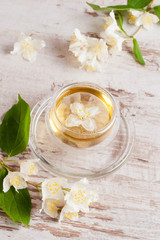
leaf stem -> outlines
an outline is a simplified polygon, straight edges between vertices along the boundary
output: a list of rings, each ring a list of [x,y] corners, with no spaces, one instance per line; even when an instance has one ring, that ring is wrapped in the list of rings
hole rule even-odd
[[[139,27],[136,31],[131,37],[134,38],[142,28],[142,25],[140,26]]]
[[[3,161],[8,162],[15,162],[19,163],[19,161],[14,159],[3,159]]]
[[[7,161],[9,159],[9,155],[8,157],[3,159],[3,161]]]
[[[128,37],[130,38],[125,38],[124,41],[127,41],[132,39],[132,37]]]
[[[43,183],[41,182],[37,184],[35,184],[29,181],[26,181],[26,182],[34,187],[42,194],[42,192],[39,187],[40,183],[41,184]]]
[[[3,166],[9,171],[14,171],[14,169],[4,163],[4,161],[0,156],[0,162],[1,166]]]
[[[123,29],[124,30],[120,29],[122,33],[124,33],[128,38],[129,36],[125,30]]]
[[[152,2],[148,5],[147,10],[148,11],[150,11],[153,7],[154,1],[156,0],[152,0]]]

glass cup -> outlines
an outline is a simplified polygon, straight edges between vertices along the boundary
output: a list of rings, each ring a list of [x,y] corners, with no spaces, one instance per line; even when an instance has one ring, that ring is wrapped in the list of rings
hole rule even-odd
[[[98,144],[105,140],[107,144],[111,142],[116,135],[118,130],[119,124],[119,110],[115,101],[115,100],[109,91],[93,83],[88,83],[84,82],[82,83],[78,83],[70,84],[64,87],[57,92],[50,100],[46,113],[46,124],[49,132],[56,142],[58,142],[62,147],[67,146],[71,146],[75,148],[87,148]]]

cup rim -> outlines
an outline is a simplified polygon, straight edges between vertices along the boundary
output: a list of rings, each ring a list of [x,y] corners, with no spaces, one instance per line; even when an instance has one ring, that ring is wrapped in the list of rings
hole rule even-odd
[[[94,88],[103,92],[107,95],[108,95],[111,101],[113,108],[113,112],[110,121],[102,128],[96,131],[92,132],[78,133],[79,137],[77,138],[81,139],[81,136],[86,136],[90,137],[99,134],[97,135],[101,135],[110,129],[113,125],[115,121],[117,115],[118,109],[117,105],[114,98],[111,93],[107,90],[101,87],[97,84],[89,82],[82,82],[78,83],[73,83],[66,85],[63,87],[51,98],[50,103],[48,107],[47,116],[47,121],[50,126],[49,120],[49,116],[51,107],[53,107],[53,111],[59,124],[63,127],[63,131],[67,131],[67,135],[70,135],[71,132],[71,136],[76,134],[76,132],[69,128],[64,125],[60,120],[57,114],[56,109],[56,105],[59,98],[62,93],[69,89],[77,86]],[[51,130],[51,125],[50,128]]]

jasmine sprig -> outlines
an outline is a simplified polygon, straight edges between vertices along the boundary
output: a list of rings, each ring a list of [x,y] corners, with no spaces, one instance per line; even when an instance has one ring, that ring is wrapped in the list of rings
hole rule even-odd
[[[4,159],[0,157],[0,163],[1,167],[6,168],[8,172],[14,172],[14,169],[12,167],[5,163],[5,161],[9,162],[12,161],[10,162],[15,162],[19,163],[19,161],[11,159],[5,159],[4,157]],[[29,181],[26,181],[26,183],[33,186],[34,187],[42,194],[42,193],[39,187],[42,183],[43,182],[37,183],[33,183]]]
[[[19,161],[9,158],[24,151],[28,143],[30,120],[30,110],[29,106],[19,95],[18,99],[18,103],[14,105],[6,114],[0,126],[0,146],[4,152],[9,156],[4,158],[0,157],[0,206],[7,215],[15,222],[21,222],[27,226],[29,226],[31,211],[31,200],[27,186],[28,184],[37,189],[42,194],[42,208],[46,214],[53,218],[57,218],[60,214],[60,220],[64,219],[62,218],[76,220],[78,217],[78,213],[80,210],[87,211],[92,201],[96,200],[92,191],[87,188],[88,183],[87,179],[83,179],[71,188],[65,187],[67,182],[65,178],[58,178],[46,179],[42,182],[38,183],[34,183],[28,180],[28,175],[35,173],[35,166],[32,164],[38,161],[36,160]],[[10,162],[14,162],[20,164],[20,172],[13,171],[15,169],[7,164]],[[74,204],[75,201],[80,202],[80,207],[76,203]],[[65,197],[67,201],[67,196],[70,200],[65,202]],[[72,197],[74,201],[72,202]]]
[[[117,12],[118,16],[118,20],[117,22],[122,32],[127,36],[126,41],[131,40],[133,40],[133,52],[136,59],[141,65],[145,65],[145,62],[142,55],[138,42],[135,38],[135,37],[142,28],[142,25],[140,26],[139,27],[133,35],[129,36],[125,30],[123,28],[123,17],[121,13],[119,12]]]
[[[149,12],[153,12],[154,13],[160,18],[160,6],[157,6],[153,7],[154,0],[128,0],[126,5],[117,5],[113,6],[101,7],[97,5],[93,4],[87,2],[87,3],[93,10],[100,11],[110,11],[114,10],[118,17],[117,22],[118,25],[123,34],[124,34],[128,37],[124,40],[126,41],[131,40],[133,41],[133,53],[136,59],[141,65],[145,65],[145,62],[143,58],[142,53],[139,46],[138,42],[135,37],[137,34],[142,28],[143,25],[145,28],[149,28],[148,27],[145,23],[147,18],[150,18],[150,23],[159,21],[155,18],[158,18],[152,14],[149,14]],[[123,25],[123,16],[121,12],[127,11],[131,11],[129,10],[136,10],[137,15],[138,13],[138,11],[144,13],[146,12],[149,15],[147,16],[144,15],[144,21],[142,18],[141,22],[141,26],[138,22],[139,26],[135,33],[132,35],[131,36],[124,30]],[[136,19],[134,15],[133,14],[132,18],[133,16],[134,22]],[[142,16],[140,13],[140,17]]]

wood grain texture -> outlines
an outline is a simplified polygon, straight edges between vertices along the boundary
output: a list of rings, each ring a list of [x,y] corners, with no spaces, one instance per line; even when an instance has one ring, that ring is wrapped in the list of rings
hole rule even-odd
[[[0,211],[0,239],[11,239],[18,240],[22,238],[26,240],[31,239],[47,240],[60,239],[105,239],[118,240],[125,239],[160,240],[160,25],[155,26],[149,31],[143,30],[137,37],[147,65],[144,67],[135,62],[132,56],[132,43],[127,43],[120,55],[109,57],[102,73],[90,73],[79,69],[76,61],[68,51],[69,41],[75,27],[91,36],[98,34],[101,23],[99,13],[95,13],[86,5],[85,1],[63,0],[13,0],[1,0],[0,16],[0,118],[16,102],[18,93],[33,107],[38,100],[51,95],[58,89],[68,83],[86,81],[97,83],[106,88],[119,100],[122,108],[127,108],[134,119],[136,130],[136,141],[133,153],[125,165],[111,176],[94,181],[92,184],[98,191],[100,198],[99,202],[93,204],[89,213],[80,215],[78,222],[67,221],[60,224],[38,210],[41,208],[41,196],[34,188],[29,187],[32,200],[32,213],[30,227],[28,228],[20,224],[13,223],[1,209]],[[34,34],[36,38],[46,40],[47,47],[39,52],[36,63],[32,64],[23,60],[20,56],[13,56],[9,54],[21,30],[27,34]],[[39,176],[31,179],[36,182],[42,181],[49,174],[46,170],[40,168]],[[24,153],[18,156],[19,160],[33,157],[28,148]],[[106,1],[91,1],[102,6],[106,6]],[[108,0],[107,5],[120,3],[120,1]],[[130,32],[134,32],[134,27],[130,27]],[[154,2],[160,5],[160,0]]]

